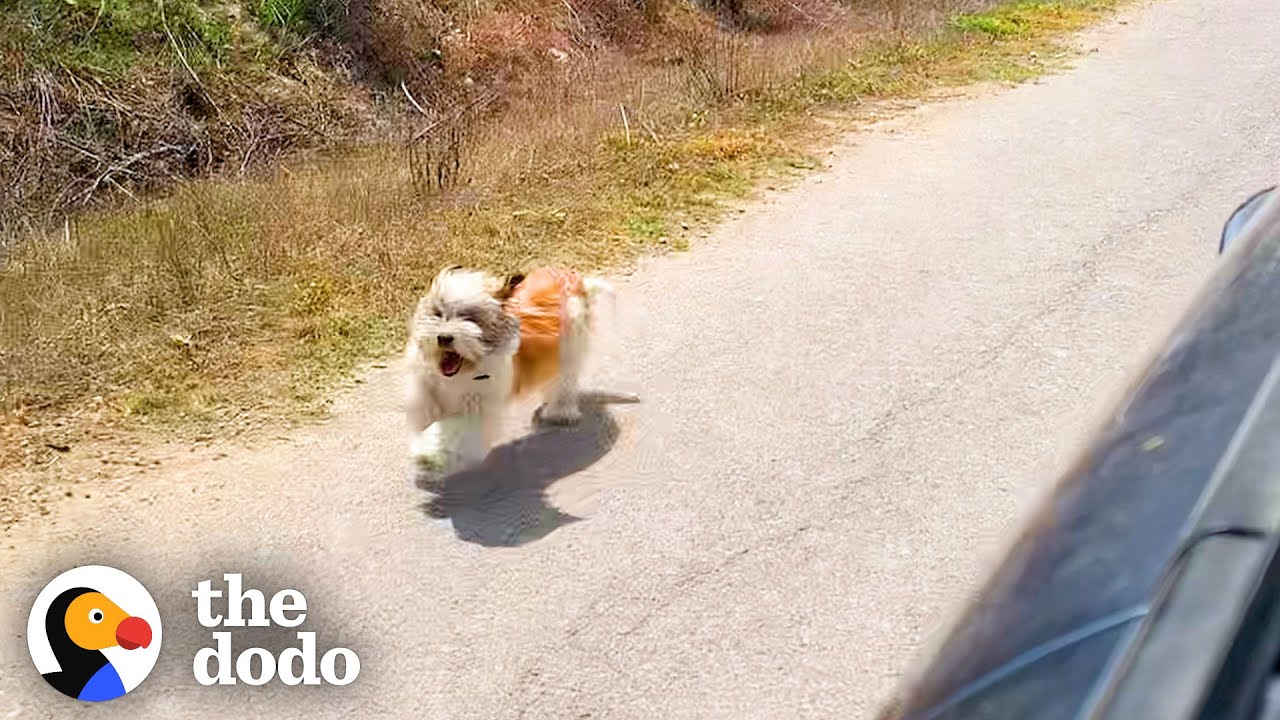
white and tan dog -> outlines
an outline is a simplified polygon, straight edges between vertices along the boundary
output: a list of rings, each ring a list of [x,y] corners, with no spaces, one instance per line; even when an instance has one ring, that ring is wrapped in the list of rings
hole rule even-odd
[[[437,473],[450,472],[481,461],[497,441],[505,412],[513,400],[547,387],[539,418],[546,422],[571,425],[579,419],[579,378],[596,314],[597,296],[613,292],[606,282],[565,269],[545,268],[503,280],[489,274],[456,266],[442,270],[418,304],[412,318],[405,357],[408,369],[407,416],[410,433],[410,454],[420,469]]]

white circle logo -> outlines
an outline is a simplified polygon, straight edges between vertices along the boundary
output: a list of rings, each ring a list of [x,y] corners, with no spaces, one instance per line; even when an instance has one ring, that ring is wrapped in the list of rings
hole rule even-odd
[[[70,697],[89,702],[100,702],[120,697],[136,688],[151,672],[157,660],[162,640],[161,620],[155,602],[144,586],[131,576],[115,568],[93,565],[74,568],[58,576],[41,591],[32,607],[27,629],[29,651],[37,669],[51,686]]]

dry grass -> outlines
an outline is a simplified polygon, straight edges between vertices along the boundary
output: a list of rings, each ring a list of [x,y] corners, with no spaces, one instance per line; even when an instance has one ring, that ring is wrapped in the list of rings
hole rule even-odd
[[[288,10],[337,0],[172,0],[160,2],[53,0],[9,0],[0,14],[0,247],[15,234],[29,233],[64,215],[160,191],[174,181],[220,173],[236,175],[261,166],[270,166],[301,148],[334,146],[362,134],[372,126],[376,115],[368,89],[352,82],[341,69],[323,61],[312,47],[301,47],[279,23],[298,22]],[[257,9],[266,25],[257,23],[247,7]]]
[[[646,252],[685,246],[690,238],[681,225],[713,221],[728,199],[746,195],[760,178],[815,166],[804,150],[815,137],[814,113],[877,98],[918,96],[936,87],[990,79],[1023,80],[1045,71],[1044,59],[1063,54],[1062,35],[1107,14],[1118,0],[1065,0],[1049,3],[1023,3],[956,18],[943,26],[907,36],[842,29],[775,35],[726,35],[717,43],[697,47],[678,38],[647,63],[619,54],[599,53],[556,65],[526,96],[485,121],[467,114],[441,120],[412,154],[402,145],[377,146],[334,160],[286,167],[256,180],[193,182],[144,207],[75,218],[59,233],[28,239],[0,275],[0,402],[11,438],[50,427],[105,422],[219,430],[246,413],[278,418],[324,411],[326,396],[355,365],[394,350],[415,297],[441,263],[454,262],[502,270],[548,261],[595,269],[623,265]],[[443,156],[452,176],[442,193],[431,167]],[[0,436],[9,461],[32,460]]]

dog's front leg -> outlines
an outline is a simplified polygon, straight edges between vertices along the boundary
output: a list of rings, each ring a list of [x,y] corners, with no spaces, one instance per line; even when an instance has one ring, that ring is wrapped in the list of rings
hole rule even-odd
[[[407,379],[404,390],[407,427],[411,438],[417,437],[443,414],[439,403],[430,389],[429,384],[425,379],[416,373],[412,373]]]
[[[460,411],[437,419],[416,436],[413,452],[414,459],[420,470],[437,475],[445,475],[480,464],[497,441],[501,428],[500,417],[491,411],[491,403],[486,402],[479,393],[466,398]]]
[[[440,405],[427,383],[418,377],[411,377],[407,391],[406,419],[409,432],[409,456],[417,471],[435,475],[443,473],[451,463],[452,447],[448,424]]]
[[[477,392],[466,399],[463,412],[456,417],[448,419],[452,429],[449,442],[451,458],[451,470],[470,468],[483,462],[492,448],[496,446],[500,438],[502,427],[500,409],[501,403],[496,402],[484,392]]]
[[[491,402],[482,412],[482,436],[481,443],[482,447],[480,460],[484,459],[492,449],[498,445],[502,435],[503,415],[500,411],[501,407]]]
[[[483,460],[486,452],[482,445],[482,430],[473,414],[460,414],[442,418],[433,423],[417,436],[411,452],[417,469],[422,473],[438,478],[471,466]]]

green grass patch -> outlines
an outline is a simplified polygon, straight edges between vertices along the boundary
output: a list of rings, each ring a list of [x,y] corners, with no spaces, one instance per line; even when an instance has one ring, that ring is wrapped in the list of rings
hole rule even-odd
[[[649,242],[655,241],[666,232],[665,219],[659,215],[646,213],[628,218],[627,223],[628,232],[631,238],[642,241]]]
[[[197,71],[264,67],[281,57],[285,49],[259,30],[298,36],[336,33],[344,11],[344,0],[111,0],[10,0],[0,3],[0,54],[19,67],[122,77],[135,67],[180,67],[184,62]]]
[[[272,30],[289,32],[301,35],[316,32],[334,32],[337,28],[340,20],[345,11],[344,0],[250,0],[249,5],[254,17],[261,26]]]
[[[964,32],[983,33],[998,38],[1013,36],[1022,33],[1022,28],[1016,23],[1003,18],[994,17],[989,15],[977,15],[973,16],[960,16],[952,20],[951,27]]]
[[[164,3],[132,0],[10,0],[0,12],[0,51],[30,67],[48,68],[63,67],[75,71],[90,71],[119,76],[136,65],[157,62],[167,64],[171,53],[181,52],[186,61],[194,67],[216,66],[229,60],[235,32],[231,18],[223,5],[195,0],[168,0]]]

